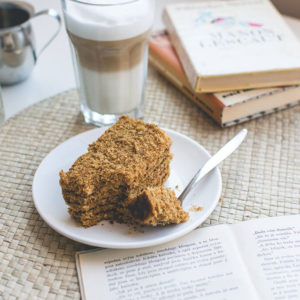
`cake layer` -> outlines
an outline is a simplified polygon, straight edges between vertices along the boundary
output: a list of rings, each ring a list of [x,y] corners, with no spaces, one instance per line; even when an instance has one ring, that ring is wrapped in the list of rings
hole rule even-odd
[[[149,186],[155,186],[162,185],[166,180],[169,176],[170,172],[169,166],[172,156],[170,155],[165,158],[161,160],[155,168],[146,173],[145,176],[139,179],[139,185],[134,185],[131,189],[125,185],[121,187],[116,185],[113,187],[107,188],[107,185],[100,185],[98,189],[92,194],[87,196],[81,195],[69,190],[63,189],[63,195],[66,202],[68,205],[74,204],[88,206],[92,204],[102,204],[122,201],[126,198],[132,198],[138,195],[144,189]]]
[[[176,197],[175,193],[169,189],[159,186],[160,187],[148,188],[135,198],[131,200],[129,206],[129,210],[137,223],[154,226],[160,225],[175,224],[181,223],[187,221],[190,215],[182,209],[180,201]]]
[[[120,222],[128,222],[129,213],[126,204],[127,199],[135,197],[146,188],[161,185],[165,182],[169,175],[170,171],[169,165],[172,158],[170,153],[171,141],[167,134],[155,125],[136,120],[126,116],[122,116],[118,122],[105,131],[103,135],[96,141],[89,146],[88,152],[77,159],[68,172],[60,171],[60,183],[65,201],[69,206],[69,213],[84,226],[89,226],[88,224],[104,219],[118,220]],[[113,213],[107,213],[103,207],[109,207],[114,206]]]
[[[107,206],[96,206],[88,210],[82,210],[82,211],[69,207],[68,211],[70,215],[74,217],[76,221],[80,222],[82,226],[87,227],[94,225],[103,220],[110,220],[115,221],[121,223],[135,223],[131,215],[126,207],[117,206],[113,205],[109,205]]]
[[[92,194],[98,189],[106,185],[112,189],[116,188],[111,184],[115,182],[118,186],[126,185],[130,188],[137,186],[148,171],[153,170],[160,165],[160,162],[170,156],[171,141],[167,134],[155,125],[136,120],[126,116],[122,116],[118,122],[105,131],[103,135],[96,141],[90,145],[87,153],[79,157],[68,172],[60,171],[60,183],[63,189],[73,191],[81,195],[87,196]]]
[[[83,226],[85,227],[89,227],[95,225],[101,221],[104,220],[110,220],[114,217],[113,216],[112,210],[103,211],[96,208],[88,212],[84,213],[79,213],[75,211],[71,210],[73,209],[71,208],[68,209],[70,215],[78,222]]]
[[[83,197],[86,197],[100,190],[104,193],[113,194],[119,194],[120,190],[120,186],[126,186],[124,170],[110,161],[101,153],[87,152],[89,153],[84,154],[78,158],[68,172],[60,171],[60,184],[64,192],[65,191],[71,191]],[[114,182],[114,185],[108,184],[107,186],[107,182]]]

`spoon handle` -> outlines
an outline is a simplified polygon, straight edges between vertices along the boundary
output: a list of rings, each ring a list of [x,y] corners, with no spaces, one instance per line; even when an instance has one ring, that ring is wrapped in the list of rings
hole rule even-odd
[[[242,129],[240,132],[229,141],[220,149],[205,163],[203,167],[199,169],[195,175],[178,198],[181,202],[182,203],[187,195],[202,178],[213,169],[221,162],[231,154],[238,148],[245,138],[247,134],[247,129]]]

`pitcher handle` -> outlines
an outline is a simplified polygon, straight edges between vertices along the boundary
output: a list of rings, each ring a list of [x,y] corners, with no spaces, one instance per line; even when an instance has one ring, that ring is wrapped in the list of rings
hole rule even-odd
[[[32,18],[44,15],[47,15],[54,18],[58,23],[58,27],[54,34],[51,37],[41,49],[37,55],[37,59],[42,53],[49,45],[55,38],[58,34],[60,30],[61,26],[61,18],[59,14],[53,9],[44,9],[46,10],[42,10],[33,14]]]

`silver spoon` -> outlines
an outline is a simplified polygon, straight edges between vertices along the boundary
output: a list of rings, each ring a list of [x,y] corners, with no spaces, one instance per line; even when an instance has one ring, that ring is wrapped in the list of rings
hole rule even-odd
[[[181,202],[182,203],[188,194],[203,177],[213,169],[221,162],[231,154],[238,148],[245,138],[247,134],[247,129],[242,129],[240,132],[229,141],[217,152],[200,168],[192,179],[183,191],[178,198]]]

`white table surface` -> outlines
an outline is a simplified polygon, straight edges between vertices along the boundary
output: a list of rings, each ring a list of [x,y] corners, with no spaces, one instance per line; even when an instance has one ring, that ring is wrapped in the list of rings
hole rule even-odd
[[[19,84],[12,86],[6,86],[2,87],[3,99],[5,114],[5,118],[7,119],[33,104],[44,99],[71,88],[75,87],[75,82],[70,50],[66,33],[63,25],[59,34],[46,50],[42,54],[39,58],[37,63],[30,77],[25,81]],[[56,28],[56,22],[45,16],[32,21],[36,39],[37,49],[40,49],[43,44]],[[36,11],[48,8],[53,8],[62,15],[61,5],[60,0],[26,0],[35,7]],[[163,27],[161,20],[162,7],[167,3],[176,1],[178,0],[157,0],[155,25],[154,23],[154,29],[158,29]],[[300,40],[300,20],[289,17],[284,17],[286,21]]]

